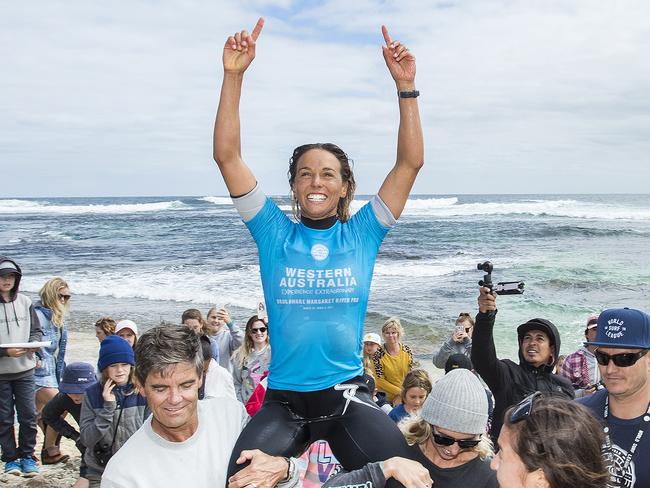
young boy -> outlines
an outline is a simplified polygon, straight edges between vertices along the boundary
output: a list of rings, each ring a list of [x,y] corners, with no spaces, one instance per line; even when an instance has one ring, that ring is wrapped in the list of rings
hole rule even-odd
[[[0,446],[2,450],[1,460],[5,462],[4,472],[33,478],[38,473],[39,469],[34,456],[37,429],[36,421],[34,371],[35,363],[34,352],[39,348],[0,347]],[[40,341],[42,336],[39,322],[29,298],[17,292],[22,274],[15,261],[0,256],[0,313],[0,345]],[[14,407],[20,425],[17,448],[14,430]]]

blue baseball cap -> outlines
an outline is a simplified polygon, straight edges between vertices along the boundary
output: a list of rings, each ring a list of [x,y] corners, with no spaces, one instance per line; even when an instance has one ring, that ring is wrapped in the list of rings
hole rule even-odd
[[[599,346],[617,348],[631,348],[650,349],[650,315],[642,311],[628,308],[617,308],[604,310],[598,318],[596,339],[592,342],[585,342],[585,345]]]
[[[82,362],[74,362],[66,366],[62,376],[62,380],[59,385],[59,392],[67,394],[79,394],[84,393],[86,389],[96,383],[97,381],[94,369],[90,364]]]

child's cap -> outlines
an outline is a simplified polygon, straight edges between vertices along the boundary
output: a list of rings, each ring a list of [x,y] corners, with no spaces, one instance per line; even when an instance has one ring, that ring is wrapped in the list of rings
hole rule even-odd
[[[66,366],[63,373],[62,380],[59,384],[59,392],[67,394],[79,394],[84,393],[86,389],[96,383],[97,381],[94,369],[90,364],[82,362],[74,362]]]

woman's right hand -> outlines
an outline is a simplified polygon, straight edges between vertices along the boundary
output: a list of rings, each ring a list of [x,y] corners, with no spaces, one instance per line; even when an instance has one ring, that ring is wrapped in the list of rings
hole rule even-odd
[[[260,16],[251,34],[244,30],[236,33],[228,38],[225,44],[223,52],[223,64],[225,73],[241,74],[246,70],[255,57],[255,49],[256,41],[260,34],[264,24],[264,19]]]
[[[109,402],[115,402],[116,398],[113,392],[113,391],[116,385],[109,377],[106,382],[103,389],[102,394],[104,401]]]
[[[419,462],[400,457],[393,457],[383,462],[383,472],[386,479],[392,478],[400,482],[406,488],[432,488],[433,482],[427,469],[422,466]]]

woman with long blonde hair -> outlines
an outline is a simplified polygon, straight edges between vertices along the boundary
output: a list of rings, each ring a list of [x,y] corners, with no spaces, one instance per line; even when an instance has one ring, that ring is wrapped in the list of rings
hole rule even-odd
[[[66,281],[58,276],[47,281],[39,292],[40,300],[34,307],[40,323],[43,335],[43,341],[50,341],[49,346],[41,348],[37,355],[38,359],[35,374],[36,393],[35,398],[36,408],[40,418],[41,409],[58,393],[58,386],[61,379],[65,363],[65,356],[67,341],[67,327],[65,321],[71,296],[69,287]],[[67,461],[70,456],[61,454],[59,447],[60,438],[54,429],[39,422],[45,435],[41,457],[42,464],[53,464]]]
[[[268,370],[271,359],[271,349],[269,344],[269,340],[267,324],[255,315],[250,317],[246,325],[244,343],[232,354],[233,378],[237,399],[246,404],[264,373]]]
[[[476,488],[498,488],[496,475],[490,468],[490,459],[494,455],[492,444],[486,433],[488,414],[488,404],[484,389],[479,379],[470,370],[459,369],[451,371],[435,383],[420,412],[399,425],[410,448],[409,457],[393,457],[381,462],[370,463],[355,471],[343,472],[327,481],[323,487],[349,485],[382,488],[391,477],[405,486],[416,486],[440,488],[447,488],[464,486]]]

